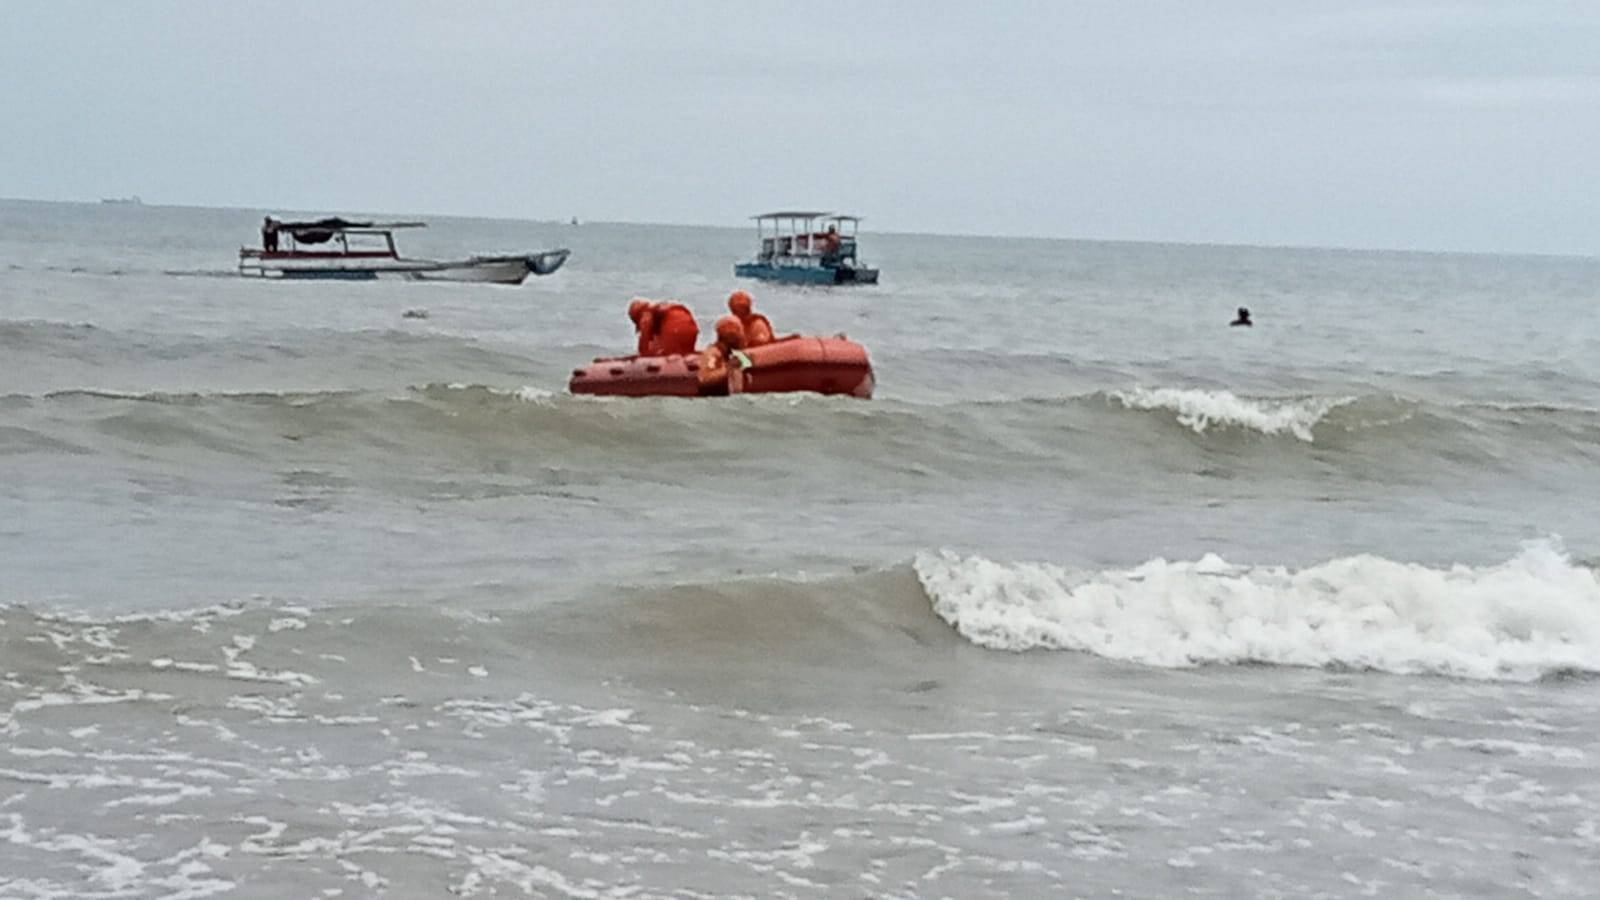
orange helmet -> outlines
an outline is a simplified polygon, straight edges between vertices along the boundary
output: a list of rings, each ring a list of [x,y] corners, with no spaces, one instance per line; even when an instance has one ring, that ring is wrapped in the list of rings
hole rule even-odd
[[[747,292],[739,290],[730,294],[727,303],[731,312],[742,319],[751,314],[753,299]]]
[[[729,315],[718,319],[715,324],[715,332],[719,342],[727,342],[739,347],[743,346],[745,336],[743,325],[736,317]]]
[[[642,315],[652,305],[648,300],[640,299],[635,299],[630,304],[628,311],[628,316],[633,322],[637,323]]]

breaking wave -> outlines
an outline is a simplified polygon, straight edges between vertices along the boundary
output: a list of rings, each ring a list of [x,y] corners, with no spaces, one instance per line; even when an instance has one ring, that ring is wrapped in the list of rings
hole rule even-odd
[[[459,380],[410,388],[276,391],[141,392],[105,387],[0,395],[5,427],[0,452],[46,452],[61,446],[147,454],[153,445],[256,457],[277,452],[286,434],[373,461],[432,456],[456,466],[490,446],[587,464],[601,448],[609,461],[638,457],[658,465],[677,460],[700,469],[707,452],[743,457],[781,447],[785,457],[832,465],[844,459],[905,474],[966,476],[976,464],[989,471],[1059,469],[1063,465],[1118,462],[1175,471],[1247,466],[1255,477],[1304,477],[1308,467],[1344,467],[1368,477],[1407,477],[1450,470],[1477,473],[1502,469],[1506,460],[1600,461],[1600,412],[1544,407],[1449,406],[1386,396],[1255,398],[1217,391],[1164,388],[1046,398],[965,401],[934,405],[892,400],[859,401],[798,395],[705,401],[573,397],[536,378],[500,387]]]
[[[1265,664],[1516,682],[1600,672],[1600,577],[1549,540],[1528,543],[1514,558],[1496,565],[1432,567],[1365,554],[1302,568],[1233,565],[1212,554],[1191,562],[1154,559],[1129,569],[1094,570],[1035,563],[1007,564],[946,550],[921,552],[907,563],[816,578],[797,573],[759,577],[712,574],[693,582],[615,583],[507,594],[490,604],[381,603],[354,598],[307,604],[259,599],[110,617],[47,604],[0,606],[0,642],[44,628],[75,637],[84,654],[105,652],[108,638],[157,669],[173,657],[200,658],[230,679],[243,677],[229,634],[271,634],[276,652],[262,646],[252,656],[259,672],[287,672],[324,652],[380,658],[437,639],[442,624],[486,655],[606,654],[618,676],[682,664],[723,673],[742,666],[755,673],[773,664],[860,672],[863,678],[931,671],[952,652],[1069,650],[1159,668]],[[355,633],[374,635],[360,650],[345,631],[354,621]],[[212,631],[221,643],[205,651],[197,634]]]
[[[1405,674],[1434,674],[1483,679],[1526,681],[1561,672],[1600,672],[1600,582],[1594,570],[1573,563],[1556,541],[1530,542],[1511,560],[1494,566],[1434,568],[1367,555],[1343,558],[1298,570],[1275,566],[1239,566],[1209,554],[1196,561],[1152,560],[1128,570],[1079,570],[1047,564],[1004,564],[948,551],[919,553],[912,565],[937,614],[974,644],[1002,650],[1063,649],[1160,667],[1247,663],[1366,669]]]
[[[1147,389],[1143,387],[1109,393],[1109,398],[1131,410],[1169,410],[1177,413],[1177,422],[1203,434],[1208,428],[1240,427],[1271,435],[1287,433],[1305,442],[1313,442],[1313,428],[1332,410],[1355,402],[1355,397],[1259,398],[1240,397],[1228,391],[1167,388]]]

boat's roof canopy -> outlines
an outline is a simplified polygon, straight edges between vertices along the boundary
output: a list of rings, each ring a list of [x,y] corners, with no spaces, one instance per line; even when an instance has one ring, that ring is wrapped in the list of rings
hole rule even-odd
[[[831,215],[825,211],[779,211],[755,215],[750,218],[754,219],[816,219]]]
[[[307,221],[277,221],[276,225],[280,230],[293,231],[325,231],[382,230],[426,227],[426,223],[419,221],[378,222],[372,221],[351,221],[336,217]]]
[[[750,217],[754,220],[789,219],[811,220],[822,219],[829,221],[854,222],[859,222],[863,219],[858,216],[815,211],[776,211],[757,215]]]

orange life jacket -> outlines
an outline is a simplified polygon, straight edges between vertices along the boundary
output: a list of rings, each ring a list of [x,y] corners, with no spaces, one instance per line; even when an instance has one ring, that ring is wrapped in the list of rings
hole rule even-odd
[[[656,321],[653,306],[643,309],[635,323],[638,335],[637,342],[637,356],[648,356],[659,355],[654,352],[656,340]]]
[[[692,312],[685,305],[674,303],[655,306],[655,342],[658,355],[686,355],[694,353],[699,331]]]
[[[657,356],[694,353],[694,346],[698,337],[698,327],[690,310],[681,303],[654,303],[642,313],[638,321],[638,333],[637,354],[641,356]]]
[[[769,320],[764,315],[753,313],[743,321],[746,336],[745,347],[753,347],[771,343],[774,339],[774,334]]]

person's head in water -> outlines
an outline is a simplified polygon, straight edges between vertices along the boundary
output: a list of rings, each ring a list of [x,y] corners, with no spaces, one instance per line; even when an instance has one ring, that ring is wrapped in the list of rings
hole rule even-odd
[[[1230,323],[1231,326],[1253,326],[1250,316],[1250,312],[1247,308],[1241,307],[1237,309],[1237,318]]]

